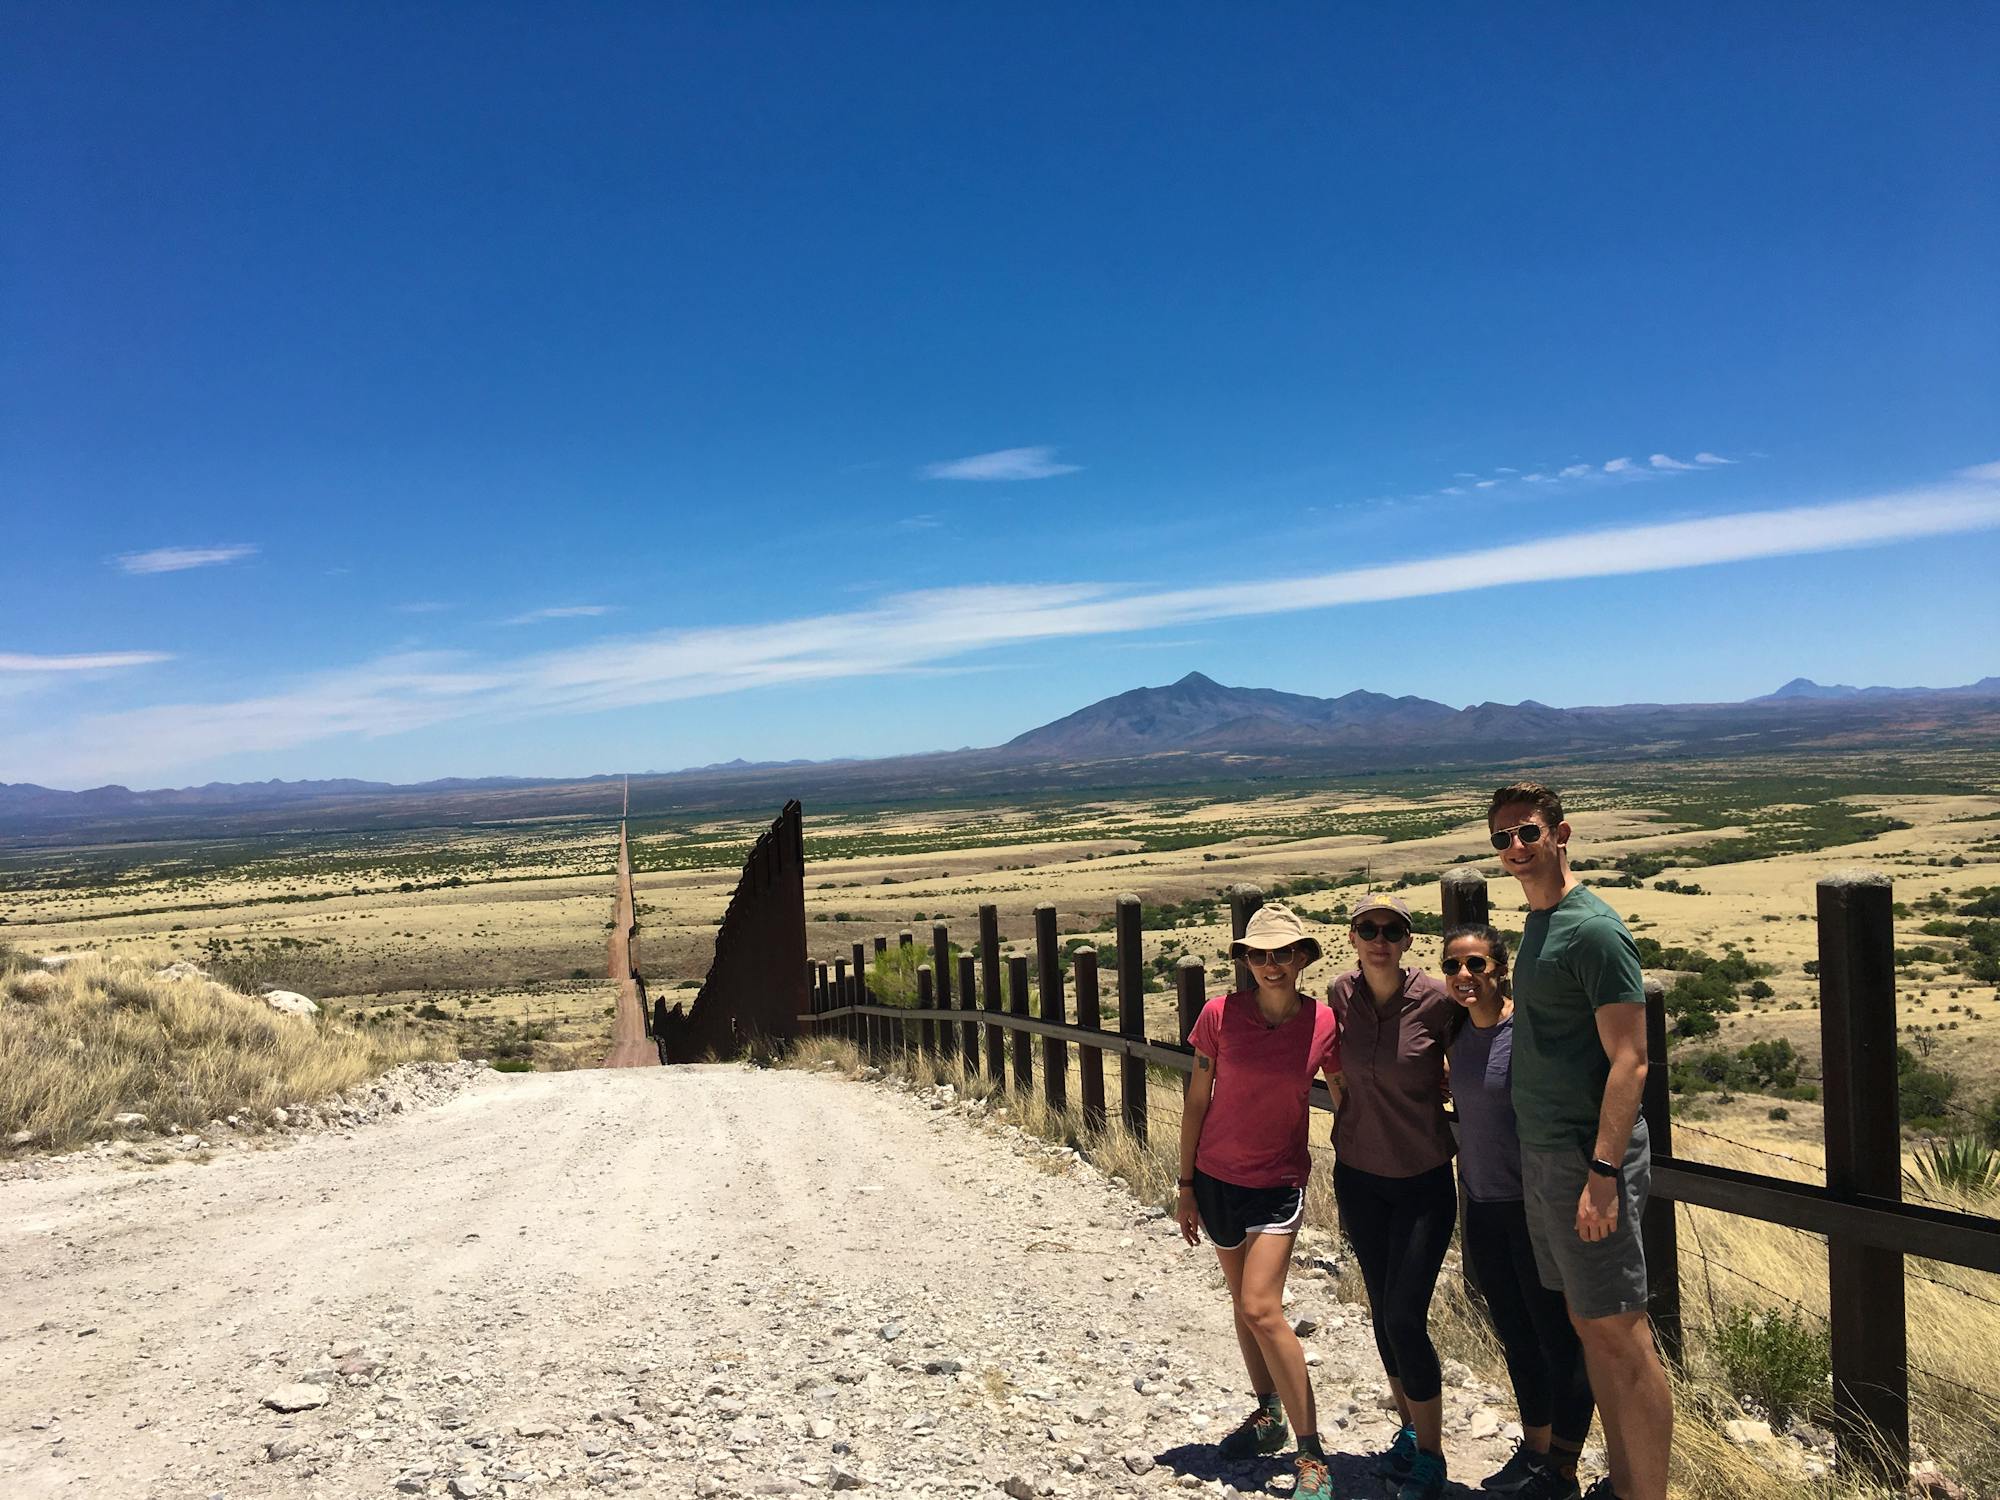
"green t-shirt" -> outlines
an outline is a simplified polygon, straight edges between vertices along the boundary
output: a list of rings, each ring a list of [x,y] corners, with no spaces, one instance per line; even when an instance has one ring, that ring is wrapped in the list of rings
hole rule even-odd
[[[1636,944],[1620,918],[1598,895],[1579,884],[1552,909],[1529,912],[1513,972],[1515,1015],[1512,1091],[1522,1146],[1536,1151],[1562,1151],[1589,1146],[1595,1135],[1609,1066],[1596,1029],[1595,1009],[1609,1003],[1645,1004],[1643,976]]]

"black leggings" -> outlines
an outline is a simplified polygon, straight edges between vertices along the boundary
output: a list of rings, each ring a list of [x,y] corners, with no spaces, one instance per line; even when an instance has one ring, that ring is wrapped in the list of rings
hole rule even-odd
[[[1522,1201],[1485,1202],[1468,1199],[1465,1206],[1463,1249],[1501,1343],[1524,1426],[1551,1426],[1553,1438],[1572,1448],[1582,1447],[1591,1426],[1594,1403],[1580,1343],[1568,1317],[1563,1295],[1541,1284]]]
[[[1369,1173],[1335,1161],[1334,1186],[1341,1224],[1357,1258],[1369,1297],[1377,1347],[1386,1373],[1401,1384],[1407,1399],[1426,1402],[1441,1394],[1440,1362],[1428,1331],[1428,1312],[1438,1275],[1455,1226],[1457,1203],[1452,1169],[1448,1162],[1414,1177],[1396,1178]]]

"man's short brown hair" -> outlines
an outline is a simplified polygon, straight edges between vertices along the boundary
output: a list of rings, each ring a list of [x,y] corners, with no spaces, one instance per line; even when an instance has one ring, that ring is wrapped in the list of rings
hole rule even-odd
[[[1489,828],[1493,828],[1496,815],[1504,807],[1516,804],[1529,804],[1542,815],[1548,827],[1553,831],[1565,820],[1559,796],[1547,786],[1534,782],[1523,781],[1504,786],[1495,791],[1489,804],[1488,819]]]

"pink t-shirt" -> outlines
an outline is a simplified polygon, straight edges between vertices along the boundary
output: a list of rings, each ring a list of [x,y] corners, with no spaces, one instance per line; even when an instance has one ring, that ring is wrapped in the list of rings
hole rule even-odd
[[[1208,1000],[1188,1039],[1197,1052],[1215,1059],[1217,1076],[1197,1147],[1196,1168],[1212,1177],[1242,1187],[1304,1186],[1309,1175],[1308,1125],[1310,1084],[1322,1069],[1336,1073],[1340,1067],[1338,1024],[1331,1009],[1304,993],[1299,1011],[1275,1029],[1262,1020],[1253,992],[1241,992]]]

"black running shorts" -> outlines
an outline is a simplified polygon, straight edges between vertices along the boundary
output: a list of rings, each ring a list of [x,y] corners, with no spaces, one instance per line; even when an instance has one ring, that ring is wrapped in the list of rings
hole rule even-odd
[[[1247,1187],[1225,1182],[1196,1169],[1193,1191],[1204,1230],[1215,1247],[1226,1249],[1241,1247],[1249,1233],[1295,1233],[1303,1217],[1303,1189],[1299,1187]]]

